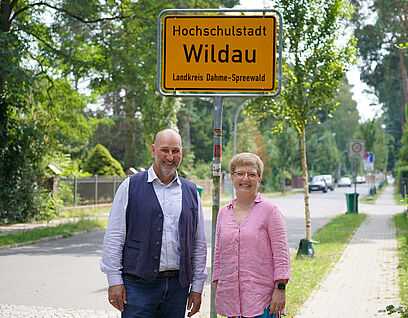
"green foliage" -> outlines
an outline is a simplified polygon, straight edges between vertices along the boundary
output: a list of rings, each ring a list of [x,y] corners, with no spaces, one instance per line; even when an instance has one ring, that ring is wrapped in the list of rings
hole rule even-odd
[[[394,219],[397,230],[398,253],[399,255],[399,273],[400,295],[402,304],[408,304],[408,223],[406,213],[402,213],[395,215]],[[404,311],[406,315],[406,306],[403,306]],[[403,317],[408,317],[408,316],[400,316]]]
[[[404,107],[408,102],[404,97],[403,83],[402,78],[408,66],[407,51],[399,48],[400,44],[405,43],[408,37],[407,20],[406,10],[408,9],[406,0],[375,0],[368,6],[369,10],[357,10],[355,14],[354,24],[356,25],[355,34],[358,40],[359,64],[361,78],[371,89],[382,106],[384,122],[388,133],[394,138],[391,141],[393,147],[396,151],[391,151],[389,157],[387,169],[391,171],[398,159],[398,154],[404,125],[406,118]],[[365,24],[364,21],[374,21],[371,19],[366,19],[367,16],[373,17],[377,17],[372,24]],[[361,8],[362,1],[354,0],[357,4],[357,8]]]
[[[265,170],[265,175],[263,182],[266,191],[279,191],[283,192],[285,190],[284,186],[285,178],[291,179],[290,171],[299,163],[298,159],[299,151],[299,138],[295,129],[291,127],[286,127],[278,134],[273,134],[269,131],[265,130],[263,134],[266,152],[266,156],[269,158],[269,163]]]
[[[44,139],[44,128],[41,122],[37,123],[34,118],[30,117],[30,111],[26,114],[8,104],[4,103],[0,106],[2,118],[0,120],[2,126],[2,132],[0,138],[0,223],[26,222],[39,214],[45,202],[42,200],[43,194],[39,184],[39,178],[41,175],[41,171],[39,167],[43,153],[48,149]]]
[[[408,130],[406,129],[403,134],[401,141],[400,158],[402,164],[404,165],[408,165]]]
[[[398,166],[396,173],[397,183],[400,185],[403,178],[407,180],[408,180],[408,166],[400,166],[399,168]]]
[[[211,162],[207,162],[209,163],[199,160],[196,163],[192,172],[192,174],[196,177],[201,180],[206,179],[211,179],[212,177],[212,166]]]
[[[279,123],[284,122],[295,127],[300,133],[302,126],[311,121],[318,120],[317,111],[327,110],[330,114],[338,103],[334,99],[341,81],[350,64],[355,61],[355,42],[353,38],[349,39],[344,46],[337,46],[336,41],[341,37],[341,24],[350,17],[351,9],[346,2],[338,0],[325,1],[319,0],[299,3],[293,0],[282,0],[277,2],[277,6],[284,13],[285,27],[284,37],[286,41],[284,56],[284,88],[278,100],[267,99],[262,104],[252,104],[251,109],[259,115],[274,117],[277,121],[275,127],[279,130]]]
[[[193,169],[194,165],[194,160],[195,158],[194,153],[190,153],[186,154],[183,150],[183,156],[182,161],[178,169],[178,174],[183,177],[186,177],[192,174]]]
[[[102,145],[98,144],[91,150],[84,164],[84,170],[94,175],[115,176],[124,176],[126,175],[123,169],[118,161],[112,157],[108,150]]]
[[[249,152],[256,153],[261,156],[263,156],[259,153],[256,141],[256,138],[259,137],[259,131],[255,119],[249,116],[245,116],[244,120],[237,125],[236,148],[236,154],[243,152]],[[222,171],[226,171],[229,172],[229,165],[231,160],[233,156],[233,138],[231,138],[227,145],[223,150],[222,159]]]
[[[327,174],[335,175],[338,169],[339,159],[340,155],[336,143],[335,138],[330,132],[326,132],[321,136],[317,138],[315,134],[309,140],[307,149],[308,167],[313,167],[314,173]]]

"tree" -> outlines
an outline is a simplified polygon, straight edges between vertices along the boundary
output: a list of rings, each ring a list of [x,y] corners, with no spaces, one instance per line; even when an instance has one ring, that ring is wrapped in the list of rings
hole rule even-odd
[[[336,137],[334,137],[338,155],[339,165],[338,169],[340,174],[338,177],[343,173],[351,171],[350,163],[348,157],[348,143],[349,139],[353,139],[358,131],[360,126],[359,121],[360,117],[357,108],[357,104],[352,98],[351,87],[344,78],[336,98],[338,104],[327,120],[319,125],[315,125],[319,129],[315,129],[316,139],[328,133],[334,133]],[[313,152],[308,152],[308,157],[310,153],[313,157]],[[328,148],[326,151],[330,151]]]
[[[266,169],[267,174],[264,179],[264,182],[268,184],[268,190],[274,190],[285,191],[285,180],[287,174],[291,169],[299,151],[299,139],[296,130],[292,127],[285,127],[279,135],[273,134],[268,130],[265,129],[263,133],[266,151],[266,155],[269,160],[269,169]],[[266,122],[263,126],[267,126]]]
[[[69,38],[83,37],[82,51],[91,53],[83,57],[88,66],[87,75],[92,79],[89,87],[104,96],[117,96],[115,105],[107,105],[111,111],[115,106],[114,113],[124,116],[125,140],[125,154],[123,160],[125,167],[134,166],[143,166],[147,158],[144,153],[140,151],[140,145],[149,146],[154,140],[155,134],[161,129],[176,126],[177,113],[181,105],[176,98],[164,98],[157,94],[156,89],[157,18],[162,9],[177,8],[213,8],[221,5],[230,6],[237,4],[238,0],[183,1],[155,0],[143,0],[139,1],[121,0],[119,1],[94,1],[82,3],[82,11],[92,12],[93,6],[97,7],[99,20],[103,15],[122,17],[118,19],[110,20],[105,19],[100,23],[93,25],[91,30],[88,24],[79,23],[74,20],[65,18],[61,21],[56,21],[61,34],[60,41]],[[83,76],[79,71],[77,76]]]
[[[42,181],[45,175],[44,168],[47,164],[43,160],[60,151],[69,151],[79,156],[84,150],[84,145],[95,128],[96,122],[86,117],[83,111],[89,99],[78,93],[65,78],[69,78],[69,64],[82,65],[81,60],[76,60],[76,54],[63,54],[58,43],[56,43],[54,30],[44,19],[48,9],[57,11],[62,14],[75,15],[63,6],[63,1],[46,2],[22,0],[2,0],[0,10],[0,139],[0,222],[23,222],[32,218],[41,217],[46,207],[48,194]]]
[[[90,152],[88,157],[84,163],[84,170],[94,175],[115,176],[126,176],[126,175],[118,161],[112,157],[108,150],[103,146],[101,144],[97,144]]]
[[[378,98],[384,112],[384,122],[387,132],[393,136],[392,146],[398,152],[401,146],[400,142],[405,124],[406,120],[406,111],[408,100],[408,83],[406,70],[408,66],[407,53],[403,46],[398,45],[406,42],[408,38],[408,6],[406,0],[374,0],[370,6],[368,11],[361,9],[364,3],[358,0],[354,0],[360,9],[355,12],[354,23],[356,26],[355,34],[358,40],[359,66],[361,73],[361,79],[371,87]],[[390,153],[388,169],[392,169],[397,158],[392,150]],[[365,24],[367,13],[371,17],[376,15],[377,19],[373,24]]]
[[[310,1],[281,0],[276,2],[278,7],[284,13],[285,29],[284,37],[286,41],[285,45],[284,88],[279,99],[275,100],[268,100],[251,106],[252,112],[262,116],[273,116],[277,121],[275,128],[282,128],[282,121],[296,128],[300,136],[301,142],[302,166],[302,175],[304,186],[305,216],[306,222],[306,238],[309,242],[311,238],[311,229],[308,188],[308,177],[306,153],[306,124],[317,119],[317,112],[323,110],[331,113],[336,105],[335,98],[339,85],[350,63],[354,61],[355,52],[354,41],[351,37],[346,44],[341,45],[339,41],[341,34],[341,24],[347,22],[351,14],[351,7],[343,1],[337,0],[324,1],[320,0]]]
[[[340,154],[339,153],[333,133],[327,131],[321,136],[316,139],[316,135],[309,139],[307,151],[307,158],[309,163],[308,167],[312,167],[312,171],[316,174],[328,174],[335,175],[338,168]]]

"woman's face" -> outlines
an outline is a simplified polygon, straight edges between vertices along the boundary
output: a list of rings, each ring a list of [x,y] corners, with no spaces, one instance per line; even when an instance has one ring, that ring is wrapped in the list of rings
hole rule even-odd
[[[261,181],[261,177],[259,177],[256,168],[252,166],[238,166],[234,168],[234,172],[231,176],[231,180],[236,192],[237,197],[242,194],[251,194],[256,195],[259,185]]]

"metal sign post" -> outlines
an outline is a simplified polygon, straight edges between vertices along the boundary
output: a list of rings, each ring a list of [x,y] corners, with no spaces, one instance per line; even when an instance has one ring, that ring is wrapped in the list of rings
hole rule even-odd
[[[213,163],[213,194],[212,217],[212,237],[211,260],[211,264],[214,264],[214,251],[216,232],[216,225],[218,214],[220,207],[220,187],[221,167],[222,145],[222,121],[223,101],[222,97],[214,97],[214,140]],[[215,309],[215,289],[214,284],[211,284],[211,297],[210,318],[216,318],[217,316]],[[213,274],[213,266],[211,266],[211,281]]]
[[[362,160],[364,156],[365,152],[365,145],[366,141],[364,140],[349,140],[349,158],[352,160],[353,164],[353,171],[354,189],[354,196],[353,203],[354,207],[353,211],[356,212],[357,210],[357,206],[356,183],[358,169],[360,160]]]

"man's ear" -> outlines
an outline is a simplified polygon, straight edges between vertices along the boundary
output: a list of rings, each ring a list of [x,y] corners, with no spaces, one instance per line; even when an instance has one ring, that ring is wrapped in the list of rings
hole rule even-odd
[[[152,144],[151,147],[151,154],[154,159],[155,148],[154,144]]]

